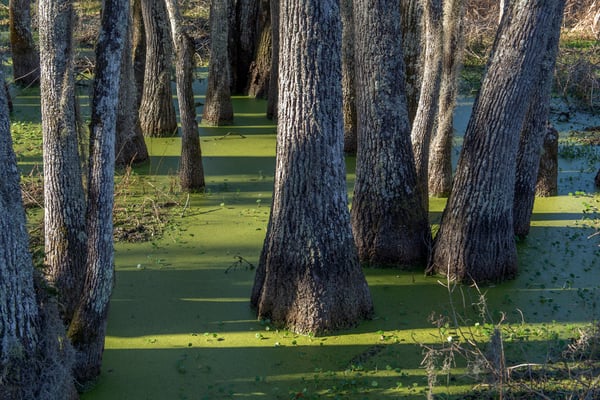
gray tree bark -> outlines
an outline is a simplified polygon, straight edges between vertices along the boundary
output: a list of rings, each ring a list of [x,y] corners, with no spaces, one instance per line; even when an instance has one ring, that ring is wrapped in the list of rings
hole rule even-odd
[[[367,0],[358,0],[354,3],[355,9],[354,21],[356,32],[356,81],[361,83],[357,86],[357,127],[358,145],[355,187],[351,213],[353,230],[360,260],[367,263],[412,266],[425,263],[429,251],[430,235],[427,210],[423,206],[422,192],[418,190],[416,173],[410,138],[410,126],[406,100],[399,7],[396,0],[379,1],[376,5]]]
[[[513,207],[515,180],[516,158],[520,134],[533,90],[530,83],[536,80],[546,47],[548,36],[553,34],[551,28],[558,0],[537,0],[529,2],[512,2],[499,29],[489,64],[467,128],[462,152],[459,160],[453,189],[442,217],[440,229],[435,239],[430,270],[447,275],[451,278],[467,282],[499,281],[513,277],[517,272],[517,257],[513,225]]]
[[[196,114],[193,87],[193,74],[194,70],[193,55],[193,45],[191,39],[183,27],[182,19],[177,0],[166,0],[174,46],[176,51],[176,82],[181,124],[182,134],[181,154],[179,174],[181,188],[185,191],[199,191],[204,189],[205,184]]]
[[[140,107],[143,93],[145,71],[146,53],[146,35],[144,27],[141,4],[141,0],[132,0],[132,32],[133,30],[132,47],[135,85],[136,89],[136,98],[137,110]]]
[[[202,119],[204,123],[215,126],[232,124],[234,119],[231,97],[230,67],[228,51],[229,30],[228,17],[231,4],[231,0],[213,0],[211,3],[210,18],[211,22],[211,45],[208,83]]]
[[[254,60],[251,64],[250,69],[250,74],[248,91],[248,95],[256,98],[267,99],[269,91],[269,83],[271,71],[272,45],[272,32],[270,8],[270,0],[260,0],[259,4],[258,19],[257,42],[255,48]]]
[[[355,69],[355,48],[354,5],[354,0],[341,0],[340,4],[342,20],[342,82],[343,104],[344,130],[344,153],[356,154],[357,150],[357,119]]]
[[[142,131],[145,136],[158,137],[174,136],[177,131],[177,123],[175,109],[173,103],[170,76],[172,53],[171,37],[167,20],[167,11],[163,0],[142,0],[141,6],[146,37],[146,53],[144,83],[141,102],[139,110],[139,115]]]
[[[548,124],[544,138],[542,153],[540,157],[540,161],[536,186],[536,191],[535,195],[541,197],[556,196],[558,193],[558,154],[559,132],[552,126]],[[598,178],[600,175],[597,175],[596,182],[599,182]]]
[[[409,120],[411,124],[414,120],[418,107],[422,81],[422,74],[423,58],[424,54],[422,50],[423,44],[424,29],[423,10],[423,0],[400,0],[402,32],[403,42],[403,54],[406,70],[406,92]]]
[[[279,23],[280,17],[279,12],[280,8],[279,4],[281,0],[270,0],[271,10],[272,42],[272,47],[271,70],[269,84],[268,102],[266,116],[270,119],[276,119],[278,114],[279,90],[278,80],[279,70]]]
[[[229,53],[230,71],[232,76],[231,83],[231,92],[237,94],[247,94],[249,86],[249,74],[254,57],[257,40],[258,30],[257,19],[259,8],[259,0],[234,0],[232,11],[233,22],[230,27]]]
[[[287,327],[296,332],[317,334],[354,325],[372,314],[372,303],[367,285],[359,264],[351,232],[345,182],[341,94],[341,25],[338,0],[281,0],[280,97],[275,185],[270,220],[252,291],[251,303],[257,310],[258,318],[268,318],[275,324]]]
[[[39,83],[40,71],[40,61],[38,52],[33,38],[31,22],[31,0],[9,0],[9,21],[10,39],[13,67],[13,76],[16,83],[25,86],[35,85]]]

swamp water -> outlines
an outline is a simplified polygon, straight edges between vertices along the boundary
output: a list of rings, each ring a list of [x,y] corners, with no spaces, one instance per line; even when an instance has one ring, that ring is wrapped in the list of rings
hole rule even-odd
[[[248,301],[257,263],[267,224],[275,164],[275,126],[264,117],[265,102],[243,98],[234,98],[235,126],[200,129],[207,187],[206,194],[178,194],[176,176],[180,146],[179,138],[148,139],[151,161],[133,168],[133,173],[117,176],[117,190],[127,200],[116,200],[119,208],[141,204],[159,219],[158,202],[169,203],[170,217],[161,221],[161,233],[143,242],[120,242],[116,244],[116,282],[111,303],[102,372],[95,388],[81,396],[84,400],[155,399],[265,399],[328,398],[366,399],[395,398],[424,398],[428,386],[426,369],[421,365],[424,344],[439,345],[457,339],[455,330],[434,328],[429,318],[432,313],[451,317],[456,310],[463,325],[472,327],[498,323],[504,314],[513,336],[506,339],[520,344],[508,363],[539,362],[557,345],[556,339],[573,336],[575,327],[599,318],[597,301],[600,276],[598,270],[599,238],[588,239],[596,222],[598,199],[593,193],[593,177],[597,166],[588,162],[596,159],[595,149],[580,151],[579,156],[561,160],[560,196],[536,201],[530,236],[518,245],[520,269],[517,279],[497,286],[478,288],[485,294],[488,313],[485,318],[478,316],[479,293],[474,288],[455,288],[451,295],[437,277],[424,277],[422,271],[402,272],[391,269],[364,269],[375,304],[375,318],[353,329],[321,337],[301,336],[271,326],[269,321],[257,321]],[[440,374],[435,393],[465,393],[478,382],[458,359],[450,380]],[[42,160],[34,148],[31,154],[21,154],[20,161],[24,171]],[[431,217],[434,224],[439,221],[445,200],[431,199]],[[354,159],[347,159],[349,196],[354,179]],[[457,130],[468,112],[468,102],[458,107]],[[15,107],[28,106],[32,100],[26,96],[15,97]],[[26,117],[16,112],[15,123]]]

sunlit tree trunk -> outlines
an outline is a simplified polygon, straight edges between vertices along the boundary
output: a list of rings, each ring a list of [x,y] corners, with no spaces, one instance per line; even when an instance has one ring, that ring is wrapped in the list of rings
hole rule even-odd
[[[109,302],[112,291],[114,276],[113,209],[116,129],[121,58],[127,35],[129,15],[129,0],[103,0],[101,29],[96,48],[96,65],[90,129],[90,152],[87,212],[87,248],[88,252],[84,290],[79,304],[69,328],[68,333],[77,353],[74,375],[80,384],[93,380],[99,375],[104,347]]]
[[[402,34],[403,40],[403,54],[406,72],[406,92],[409,120],[411,124],[414,120],[419,102],[419,97],[421,89],[422,79],[423,51],[424,24],[423,17],[423,0],[400,0]]]
[[[273,201],[267,234],[257,270],[251,300],[260,318],[268,318],[275,324],[287,327],[296,332],[317,334],[354,325],[372,314],[372,303],[367,285],[359,265],[351,231],[346,193],[341,100],[341,24],[338,0],[281,0],[280,98],[276,171]]]
[[[270,9],[270,0],[260,0],[259,4],[258,19],[257,42],[255,49],[254,60],[251,65],[250,72],[248,95],[252,97],[264,99],[268,98],[269,88],[269,82],[271,70],[272,46],[272,33]]]
[[[271,10],[272,40],[272,47],[271,70],[269,84],[268,102],[266,116],[270,119],[276,119],[278,114],[279,88],[278,82],[279,68],[279,22],[280,18],[279,13],[280,5],[279,7],[280,0],[270,0]]]
[[[513,277],[517,272],[517,258],[513,222],[513,208],[516,160],[520,134],[533,90],[531,83],[536,81],[546,48],[548,37],[553,34],[552,25],[559,0],[536,0],[528,2],[511,2],[498,32],[489,64],[465,134],[463,149],[460,156],[452,192],[442,217],[440,228],[434,242],[433,254],[430,266],[431,270],[465,282],[498,281]]]
[[[134,75],[136,91],[136,100],[137,108],[139,109],[141,103],[143,91],[145,70],[146,54],[146,35],[144,27],[141,4],[141,0],[132,0],[132,30],[133,34],[132,41],[132,52],[134,71]]]
[[[71,319],[82,293],[85,270],[87,237],[85,227],[85,203],[78,143],[74,82],[72,43],[73,10],[71,0],[39,0],[39,12],[41,71],[40,90],[43,142],[45,252],[45,274],[49,284],[57,289],[62,307],[62,318],[68,323]]]
[[[40,74],[40,61],[38,52],[33,38],[31,22],[31,0],[9,0],[9,14],[10,38],[13,67],[13,76],[16,83],[26,86],[38,83]]]
[[[229,27],[228,20],[229,8],[231,5],[231,0],[212,0],[211,5],[210,17],[211,23],[211,46],[208,83],[202,119],[204,123],[215,126],[232,124],[234,119],[230,87],[230,66],[228,58],[228,49]]]
[[[398,2],[394,0],[380,1],[376,5],[366,0],[358,0],[354,3],[356,38],[356,81],[361,83],[357,87],[357,127],[358,145],[355,187],[351,213],[353,230],[360,260],[369,263],[407,266],[425,263],[429,249],[430,237],[427,209],[423,208],[422,192],[418,191],[415,167],[410,138],[410,125],[407,112]]]
[[[165,0],[171,25],[171,29],[176,55],[176,82],[180,116],[182,133],[181,143],[181,154],[179,175],[181,188],[185,191],[198,191],[203,189],[205,184],[197,122],[193,89],[193,74],[194,70],[193,55],[193,44],[188,34],[184,30],[177,0]]]
[[[356,129],[357,125],[356,94],[355,69],[355,37],[354,33],[355,29],[354,24],[354,0],[341,0],[340,4],[342,20],[342,82],[343,104],[344,130],[344,150],[346,153],[355,154],[357,150],[357,134]]]
[[[543,49],[544,56],[537,75],[537,81],[534,86],[532,96],[521,135],[517,160],[514,205],[513,212],[514,234],[522,238],[528,236],[534,203],[540,163],[540,159],[547,130],[551,94],[560,34],[564,4],[564,0],[560,0],[557,5],[550,28],[551,32]]]
[[[454,109],[458,90],[457,85],[462,62],[462,55],[464,51],[464,44],[462,24],[464,13],[464,0],[446,0],[444,4],[442,73],[441,78],[437,124],[430,148],[428,187],[429,195],[433,196],[446,197],[450,194],[452,183],[452,159],[453,135],[454,131],[453,122]]]
[[[146,54],[144,82],[139,114],[142,131],[145,136],[157,137],[174,136],[177,131],[177,121],[172,96],[170,76],[172,53],[171,37],[167,20],[167,13],[164,0],[142,0],[141,6],[146,37]]]

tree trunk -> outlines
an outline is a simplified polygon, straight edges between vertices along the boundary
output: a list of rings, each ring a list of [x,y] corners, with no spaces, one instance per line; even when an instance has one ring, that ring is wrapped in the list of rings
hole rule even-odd
[[[188,34],[184,30],[177,0],[166,0],[176,54],[176,81],[182,133],[181,157],[179,174],[181,188],[185,191],[199,191],[203,189],[205,184],[195,107],[193,88],[193,44]]]
[[[109,302],[112,291],[114,276],[113,213],[116,126],[117,117],[120,69],[122,64],[122,54],[127,35],[130,8],[128,0],[103,0],[101,29],[96,47],[96,65],[90,129],[90,156],[87,213],[88,252],[85,285],[82,297],[69,329],[69,336],[77,352],[76,364],[74,370],[75,377],[80,384],[91,381],[99,375],[103,353]]]
[[[139,114],[142,131],[145,136],[158,137],[174,136],[177,132],[177,121],[172,96],[170,77],[170,70],[172,54],[171,38],[166,18],[167,13],[164,0],[143,0],[141,6],[146,36],[146,55],[143,91]]]
[[[423,16],[423,0],[401,0],[400,2],[403,45],[403,54],[406,71],[406,92],[408,112],[411,125],[414,120],[417,111],[422,82],[423,46],[423,29],[424,25]]]
[[[143,19],[142,12],[141,0],[132,0],[132,33],[133,31],[132,46],[134,74],[136,92],[136,98],[137,110],[140,107],[143,93],[145,71],[146,53],[146,36]]]
[[[149,158],[147,147],[142,132],[139,120],[137,101],[137,92],[133,60],[132,59],[132,19],[129,18],[128,23],[129,29],[125,40],[122,58],[119,97],[119,102],[116,133],[116,144],[115,148],[116,154],[115,164],[119,166],[124,166],[145,161]]]
[[[48,283],[57,289],[62,309],[62,317],[67,324],[71,319],[83,289],[86,258],[85,202],[83,189],[76,119],[76,100],[74,90],[72,39],[73,10],[71,0],[46,0],[39,3],[39,14],[41,69],[40,91],[43,141],[45,256],[45,273]]]
[[[279,13],[280,7],[280,0],[270,0],[271,10],[272,40],[272,47],[271,70],[269,84],[269,90],[266,116],[270,119],[276,119],[278,114],[279,90],[278,80],[279,70],[279,39],[280,35],[279,30],[279,23],[280,17]]]
[[[356,154],[357,150],[357,124],[355,68],[355,46],[354,7],[353,0],[341,0],[340,3],[342,22],[342,79],[343,107],[344,129],[344,153]]]
[[[532,93],[532,82],[537,78],[549,35],[553,34],[551,27],[558,0],[536,0],[527,3],[513,2],[507,11],[496,37],[494,48],[466,133],[452,192],[442,218],[440,229],[435,239],[430,269],[465,282],[498,281],[516,276],[517,271],[517,257],[513,225],[513,207],[515,180],[516,158],[520,134]]]
[[[232,93],[239,94],[245,94],[248,92],[250,71],[255,52],[255,48],[257,40],[257,17],[259,9],[259,4],[258,0],[233,0],[235,5],[233,11],[234,22],[231,30],[229,34],[230,56],[230,70],[232,75],[231,86]]]
[[[356,52],[356,80],[361,83],[357,88],[357,120],[358,147],[355,186],[352,207],[352,226],[360,260],[368,263],[412,266],[425,263],[429,251],[430,235],[427,210],[422,207],[423,201],[417,187],[416,174],[410,139],[410,128],[405,94],[404,63],[402,55],[400,19],[398,4],[395,0],[381,1],[375,6],[369,0],[357,0],[355,4]]]
[[[536,196],[542,197],[555,196],[558,194],[558,151],[559,133],[553,126],[549,125],[546,128],[546,132],[544,139],[542,153],[540,157],[540,163],[538,173],[536,188]],[[598,174],[595,182],[599,182],[598,178]]]
[[[208,81],[208,85],[206,95],[202,119],[205,124],[216,126],[233,124],[233,108],[231,100],[230,83],[230,65],[228,59],[228,40],[229,34],[228,17],[230,4],[230,0],[212,0],[211,5],[210,17],[211,23],[211,48]]]
[[[372,304],[367,285],[359,265],[350,227],[345,180],[341,100],[341,25],[338,0],[281,0],[280,114],[278,120],[278,137],[276,171],[273,201],[267,234],[256,275],[250,303],[257,308],[258,318],[268,318],[274,323],[300,333],[320,333],[351,326],[372,314]]]
[[[443,54],[437,124],[436,130],[432,140],[429,163],[428,190],[431,196],[445,197],[449,196],[452,185],[452,143],[454,130],[453,123],[453,116],[458,89],[457,85],[462,63],[462,55],[464,51],[464,43],[462,23],[464,15],[464,0],[447,0],[444,4],[443,35]]]
[[[412,127],[411,136],[417,176],[417,189],[423,202],[422,208],[429,210],[428,183],[429,151],[432,133],[435,128],[435,124],[438,113],[439,94],[442,70],[443,36],[443,26],[442,21],[443,15],[442,0],[426,0],[424,7],[425,33],[426,47],[424,58],[423,77],[418,106]]]
[[[39,83],[40,71],[40,60],[31,29],[31,0],[9,0],[9,9],[10,41],[11,46],[13,66],[13,76],[16,83],[25,86],[35,85]]]
[[[270,9],[270,0],[260,0],[259,4],[258,19],[258,40],[255,49],[254,60],[250,66],[248,95],[256,98],[267,99],[269,91],[269,82],[271,70],[272,46],[272,31]]]
[[[560,30],[564,8],[564,0],[559,1],[549,28],[551,32],[543,49],[544,56],[537,75],[537,81],[534,85],[532,96],[521,135],[517,160],[513,215],[515,235],[521,238],[526,237],[529,233],[531,216],[533,209],[542,148],[547,130],[551,94],[560,35]]]

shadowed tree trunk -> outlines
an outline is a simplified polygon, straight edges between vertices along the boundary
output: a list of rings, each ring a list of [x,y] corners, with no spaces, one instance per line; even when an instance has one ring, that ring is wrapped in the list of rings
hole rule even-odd
[[[529,2],[512,2],[503,19],[496,38],[488,67],[468,125],[451,195],[442,217],[440,229],[435,239],[430,270],[448,275],[453,279],[470,282],[498,281],[513,277],[517,272],[517,257],[513,225],[513,208],[516,160],[520,134],[532,93],[532,83],[537,78],[549,35],[553,34],[551,27],[558,0],[536,0]]]
[[[16,83],[24,86],[28,86],[39,83],[40,71],[40,60],[31,29],[31,0],[9,0],[9,11],[10,39],[13,67],[13,76]]]
[[[48,283],[58,290],[63,320],[68,324],[72,317],[82,292],[85,272],[87,236],[85,226],[85,203],[79,152],[74,85],[72,42],[73,11],[71,0],[42,0],[39,4],[41,70],[40,91],[43,141],[45,253],[45,273]]]
[[[272,40],[272,47],[271,70],[269,84],[268,102],[266,116],[270,119],[276,119],[278,114],[279,84],[278,86],[279,64],[279,22],[280,18],[279,11],[280,5],[279,7],[280,0],[270,0],[271,10]]]
[[[167,13],[164,0],[142,0],[141,6],[146,37],[146,53],[144,83],[139,111],[139,115],[142,131],[145,136],[157,137],[174,136],[177,131],[177,121],[172,96],[170,77],[170,73],[172,53],[171,37],[167,20]]]
[[[343,104],[344,130],[344,152],[352,154],[356,154],[357,150],[357,134],[356,130],[357,122],[355,70],[355,46],[354,7],[353,0],[340,0],[343,33],[342,34],[342,82]]]
[[[462,64],[462,55],[464,51],[464,43],[462,23],[464,12],[464,0],[446,0],[444,4],[442,73],[441,78],[437,124],[431,145],[429,163],[428,190],[430,196],[448,197],[452,186],[452,143],[454,130],[453,123],[453,117],[458,88],[457,84]]]
[[[558,151],[559,133],[553,126],[549,125],[546,128],[546,133],[544,137],[543,147],[541,155],[536,187],[536,196],[542,197],[555,196],[558,194]],[[597,178],[595,182],[600,182]]]
[[[128,20],[129,31],[125,39],[124,47],[121,65],[121,71],[119,97],[119,102],[116,133],[115,160],[116,165],[121,166],[125,166],[134,163],[142,162],[148,159],[148,153],[146,144],[142,133],[138,115],[136,82],[132,57],[132,18]]]
[[[560,0],[557,4],[553,19],[549,28],[552,33],[548,38],[544,49],[544,58],[539,69],[537,81],[534,85],[532,96],[521,135],[517,160],[513,214],[514,226],[514,232],[518,237],[523,238],[527,236],[530,228],[531,216],[533,209],[541,154],[545,137],[546,137],[552,87],[560,34],[564,4],[564,0]]]
[[[404,63],[402,55],[399,7],[396,0],[379,1],[376,5],[366,0],[358,0],[354,3],[356,38],[356,80],[361,83],[357,88],[358,146],[355,187],[351,213],[353,230],[360,260],[376,264],[407,265],[425,264],[429,250],[430,236],[427,210],[422,207],[421,193],[417,189],[416,173],[410,138],[410,127],[405,94]]]
[[[239,94],[246,94],[249,86],[249,75],[254,57],[258,31],[257,17],[259,9],[259,0],[234,0],[234,8],[232,12],[234,19],[229,36],[230,71],[232,76],[231,85],[232,93]]]
[[[87,211],[87,248],[88,254],[84,290],[79,304],[69,328],[68,333],[77,353],[74,371],[75,377],[80,384],[91,381],[99,375],[104,347],[109,302],[112,291],[114,275],[113,210],[116,129],[121,58],[127,35],[129,16],[129,0],[104,0],[101,21],[101,28],[96,47],[96,65],[90,129],[90,154]]]
[[[176,80],[182,135],[181,154],[179,175],[181,188],[185,191],[199,191],[203,189],[205,184],[197,122],[193,89],[193,74],[194,68],[193,59],[194,53],[192,41],[186,31],[184,30],[177,0],[166,0],[174,46],[176,51]]]
[[[287,327],[296,332],[317,334],[354,325],[372,314],[372,303],[367,285],[359,265],[350,227],[345,180],[341,94],[341,25],[338,0],[281,0],[280,114],[278,118],[278,139],[275,183],[272,208],[266,237],[255,279],[251,300],[260,318],[268,318],[275,324]]]
[[[435,128],[436,119],[438,114],[438,107],[442,67],[443,39],[443,9],[441,0],[425,0],[424,11],[426,48],[424,57],[423,76],[418,106],[412,127],[411,136],[417,176],[417,189],[423,202],[422,209],[429,210],[428,183],[429,152],[432,134]]]
[[[260,0],[259,4],[258,19],[257,42],[255,49],[254,61],[251,63],[249,80],[248,95],[256,98],[267,99],[269,91],[269,82],[271,69],[272,47],[272,31],[270,9],[270,0]]]
[[[145,70],[146,54],[146,35],[144,27],[141,4],[141,0],[132,0],[132,32],[133,36],[132,41],[132,46],[134,74],[136,93],[137,108],[139,109],[141,103],[143,91]]]
[[[402,34],[403,40],[403,54],[406,72],[406,92],[409,121],[411,125],[415,117],[418,107],[422,81],[423,48],[423,30],[424,26],[423,17],[423,0],[400,0]]]
[[[229,27],[228,20],[229,8],[231,5],[231,0],[213,0],[211,3],[210,18],[211,22],[211,47],[208,79],[208,83],[202,119],[205,124],[216,126],[232,124],[234,116],[230,89],[230,66],[228,58],[228,47]]]

